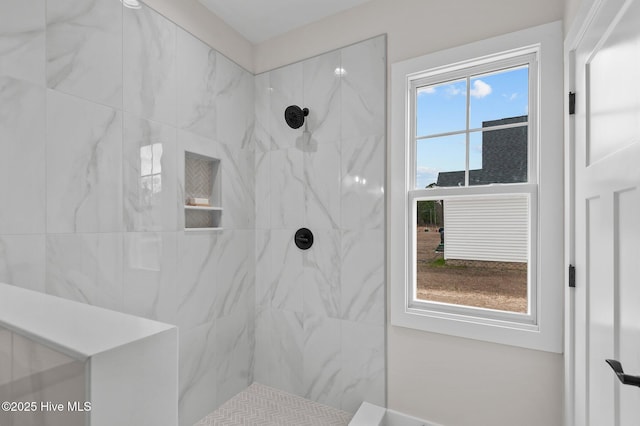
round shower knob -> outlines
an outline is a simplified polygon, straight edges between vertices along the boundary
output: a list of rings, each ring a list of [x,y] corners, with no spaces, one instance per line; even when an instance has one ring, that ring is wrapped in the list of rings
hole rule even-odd
[[[296,246],[302,250],[306,250],[310,248],[313,244],[314,240],[313,233],[309,229],[305,228],[301,228],[295,233],[294,240]]]

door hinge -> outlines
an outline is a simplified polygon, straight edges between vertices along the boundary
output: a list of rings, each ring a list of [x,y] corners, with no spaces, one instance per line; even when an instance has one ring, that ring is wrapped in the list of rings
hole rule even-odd
[[[571,288],[575,288],[576,286],[575,267],[576,266],[570,265],[569,266],[569,287]]]
[[[569,92],[569,113],[570,115],[574,115],[575,113],[575,93],[573,92]]]

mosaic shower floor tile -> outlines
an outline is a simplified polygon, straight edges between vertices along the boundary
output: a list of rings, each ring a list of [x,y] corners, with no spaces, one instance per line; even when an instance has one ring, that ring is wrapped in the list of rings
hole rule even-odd
[[[254,383],[245,390],[226,402],[217,410],[207,416],[193,426],[347,426],[353,414],[330,407],[275,389],[260,384]]]

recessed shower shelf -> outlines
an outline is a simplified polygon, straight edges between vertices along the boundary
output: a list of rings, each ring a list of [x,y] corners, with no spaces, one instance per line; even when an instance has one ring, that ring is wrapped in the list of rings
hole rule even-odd
[[[221,203],[221,163],[219,159],[191,152],[185,151],[185,204],[184,209],[185,231],[209,231],[222,229],[221,225],[223,210]]]
[[[203,206],[199,206],[185,205],[185,209],[188,210],[195,210],[214,211],[223,211],[223,207]]]
[[[201,232],[216,231],[223,230],[223,228],[221,227],[208,227],[204,228],[185,228],[185,232]]]

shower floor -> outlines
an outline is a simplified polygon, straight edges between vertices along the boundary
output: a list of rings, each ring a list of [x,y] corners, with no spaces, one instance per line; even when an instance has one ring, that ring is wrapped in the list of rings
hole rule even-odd
[[[347,426],[353,414],[330,407],[266,386],[254,383],[245,390],[229,400],[218,409],[204,418],[193,426],[248,426],[252,425],[269,426]]]

